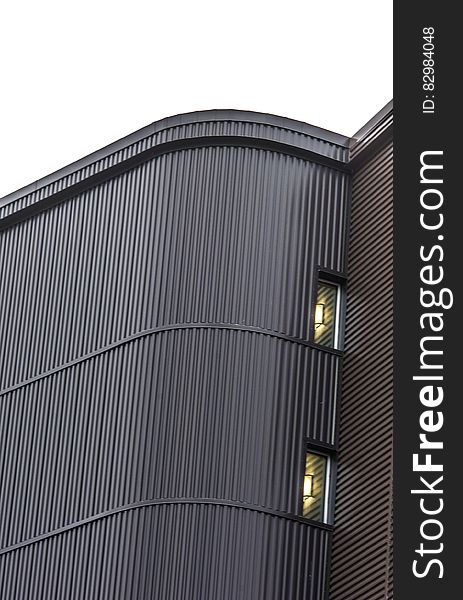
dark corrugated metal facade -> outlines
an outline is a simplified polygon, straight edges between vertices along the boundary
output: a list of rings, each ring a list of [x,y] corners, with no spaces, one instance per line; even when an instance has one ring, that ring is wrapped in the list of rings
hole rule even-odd
[[[341,273],[345,266],[349,182],[345,139],[298,123],[248,113],[212,111],[163,121],[63,172],[3,201],[0,244],[2,263],[1,310],[2,365],[1,382],[2,480],[0,574],[0,596],[8,599],[47,598],[322,598],[327,586],[330,526],[304,520],[300,515],[301,471],[306,437],[335,448],[335,394],[341,353],[313,344],[311,314],[318,266]]]
[[[2,600],[121,598],[198,599],[327,599],[333,527],[300,517],[303,470],[307,440],[334,454],[337,450],[338,410],[342,352],[313,343],[313,306],[319,270],[344,278],[346,267],[351,174],[348,139],[289,119],[236,111],[207,111],[162,120],[0,201],[0,362],[0,596]],[[354,191],[361,187],[368,164],[354,177]],[[338,556],[347,546],[335,543]],[[347,318],[347,342],[353,339]],[[368,598],[339,594],[335,598]],[[338,497],[346,505],[340,483]],[[343,383],[349,384],[347,363]]]

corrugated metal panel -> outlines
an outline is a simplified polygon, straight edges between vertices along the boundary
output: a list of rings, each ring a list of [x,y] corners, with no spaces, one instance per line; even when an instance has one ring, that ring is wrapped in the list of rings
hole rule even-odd
[[[353,177],[348,273],[345,354],[343,369],[335,527],[333,545],[330,600],[382,599],[392,598],[392,440],[393,398],[392,295],[393,269],[392,142],[387,145],[369,159]],[[363,151],[369,152],[368,146],[363,145]],[[370,132],[369,139],[374,139],[374,132]]]
[[[297,514],[300,497],[300,453],[305,435],[332,444],[333,409],[329,383],[340,357],[266,335],[243,331],[197,328],[166,331],[134,340],[21,387],[1,397],[0,446],[5,450],[0,468],[1,493],[0,516],[0,549],[116,507],[155,498],[208,498],[227,499]]]
[[[0,406],[1,461],[0,512],[2,595],[7,598],[298,598],[321,599],[325,594],[329,529],[296,517],[300,502],[301,470],[305,438],[333,445],[335,390],[341,352],[318,348],[311,341],[310,313],[317,266],[336,271],[344,271],[348,173],[274,150],[222,146],[190,148],[162,154],[4,229],[0,234],[0,335],[2,340]],[[184,135],[207,134],[212,125],[180,123]],[[66,184],[55,181],[49,190],[38,190],[38,197]],[[221,123],[222,135],[241,126]],[[253,132],[260,136],[269,125],[261,123]]]
[[[290,520],[238,508],[196,504],[174,504],[148,507],[116,514],[0,557],[0,597],[9,600],[36,600],[40,599],[67,600],[74,598],[120,599],[205,600],[263,600],[269,598],[300,600],[324,598],[323,583],[326,579],[329,532]]]
[[[344,270],[347,176],[331,169],[271,152],[237,148],[205,148],[164,155],[108,182],[0,233],[0,253],[3,275],[0,290],[0,337],[4,340],[0,389],[6,388],[56,366],[150,327],[181,323],[232,323],[256,326],[306,340],[312,335],[309,316],[315,264],[338,271]]]

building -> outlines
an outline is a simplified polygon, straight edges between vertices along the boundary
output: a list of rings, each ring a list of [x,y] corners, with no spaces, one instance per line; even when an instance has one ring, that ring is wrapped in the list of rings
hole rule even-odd
[[[368,600],[391,598],[392,324],[392,105],[388,105],[352,139],[289,119],[242,111],[205,111],[161,120],[0,200],[0,363],[0,599],[5,600],[62,599],[158,599],[219,600],[297,599]]]

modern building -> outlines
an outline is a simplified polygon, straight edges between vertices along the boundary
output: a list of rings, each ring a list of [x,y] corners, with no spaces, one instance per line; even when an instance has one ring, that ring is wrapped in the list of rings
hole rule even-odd
[[[161,120],[0,200],[0,600],[134,599],[185,600],[371,600],[392,598],[391,543],[392,507],[392,105],[388,105],[352,139],[283,117],[232,110],[191,113]]]

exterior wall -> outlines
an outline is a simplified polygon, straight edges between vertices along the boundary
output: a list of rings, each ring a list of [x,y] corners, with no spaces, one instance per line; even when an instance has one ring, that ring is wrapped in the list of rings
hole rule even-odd
[[[393,382],[392,312],[393,308],[393,213],[392,148],[391,131],[392,115],[390,109],[381,121],[361,138],[352,154],[354,167],[349,238],[345,355],[343,366],[338,469],[330,600],[381,600],[392,598],[392,470]]]
[[[298,517],[306,437],[335,450],[336,386],[342,352],[317,346],[312,340],[311,307],[318,267],[342,273],[345,269],[348,184],[343,139],[317,139],[318,133],[278,118],[273,125],[257,115],[229,112],[223,115],[203,113],[201,123],[187,123],[188,115],[154,126],[32,188],[15,193],[2,202],[0,225],[0,334],[3,349],[0,392],[0,483],[0,598],[23,600],[41,598],[189,598],[194,599],[325,598],[331,528]]]

